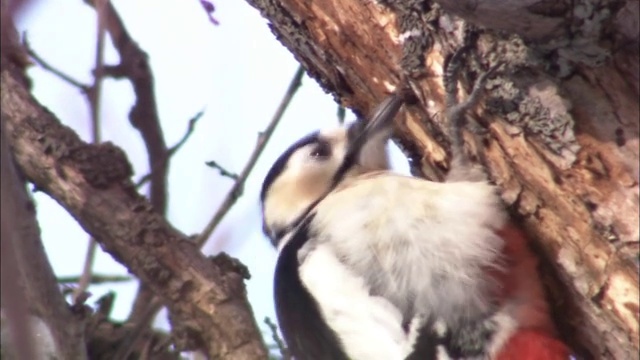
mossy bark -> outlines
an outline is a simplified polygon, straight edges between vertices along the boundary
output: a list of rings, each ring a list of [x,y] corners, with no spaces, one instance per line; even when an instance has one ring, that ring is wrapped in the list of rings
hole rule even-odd
[[[408,81],[419,99],[397,122],[397,140],[409,158],[414,174],[440,180],[448,167],[448,141],[443,124],[444,94],[441,78],[445,58],[463,45],[469,47],[460,87],[469,91],[478,75],[496,63],[505,63],[501,71],[488,85],[484,102],[472,113],[474,121],[467,134],[467,145],[476,160],[484,165],[514,217],[527,230],[543,260],[542,270],[561,333],[578,353],[588,358],[634,358],[638,351],[638,243],[639,237],[638,142],[639,128],[638,1],[572,1],[435,1],[247,0],[269,20],[272,31],[328,93],[332,93],[338,102],[363,115],[403,81]]]

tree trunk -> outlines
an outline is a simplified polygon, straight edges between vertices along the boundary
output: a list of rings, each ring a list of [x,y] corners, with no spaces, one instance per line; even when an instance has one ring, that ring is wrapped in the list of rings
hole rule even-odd
[[[497,63],[504,63],[496,77],[488,83],[484,104],[474,112],[475,131],[467,133],[468,147],[477,160],[483,163],[510,210],[527,230],[543,260],[542,270],[561,333],[579,355],[589,358],[636,358],[639,344],[638,242],[639,238],[638,141],[639,130],[638,1],[508,1],[502,0],[432,1],[247,0],[269,20],[272,31],[326,91],[331,92],[340,103],[363,115],[403,81],[408,81],[419,99],[417,104],[408,107],[397,125],[397,139],[408,156],[415,174],[440,180],[448,167],[448,142],[443,129],[444,91],[441,80],[445,58],[463,45],[470,49],[462,72],[461,87],[469,91],[478,75]]]

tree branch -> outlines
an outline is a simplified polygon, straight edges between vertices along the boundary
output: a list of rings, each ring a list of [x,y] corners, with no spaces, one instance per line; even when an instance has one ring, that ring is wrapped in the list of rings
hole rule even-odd
[[[129,33],[112,3],[107,1],[104,11],[105,26],[120,57],[120,64],[113,66],[104,66],[104,75],[120,78],[125,77],[131,82],[136,97],[136,101],[129,114],[131,123],[140,133],[147,148],[150,180],[150,201],[154,209],[162,214],[166,214],[167,198],[167,179],[170,155],[166,145],[160,123],[154,91],[154,78],[148,60],[148,56],[137,44]],[[141,283],[130,314],[129,319],[135,321],[144,313],[153,295],[149,293],[144,283]],[[97,0],[84,0],[90,5],[95,7]]]
[[[222,204],[205,228],[195,241],[198,247],[202,247],[203,245],[226,214],[235,203],[242,192],[245,183],[265,147],[276,128],[291,100],[300,86],[302,78],[304,74],[304,68],[300,65],[296,71],[283,98],[265,131],[259,135],[256,146],[251,154],[247,163],[238,176],[233,186],[227,194]]]
[[[195,129],[196,122],[204,115],[204,111],[200,111],[189,120],[188,126],[186,131],[182,138],[174,145],[168,150],[168,156],[169,158],[176,154],[187,141],[190,137]],[[151,177],[154,171],[156,171],[157,166],[154,166],[149,173],[141,177],[136,183],[137,189],[146,183],[151,180]]]
[[[27,54],[40,66],[51,73],[56,76],[63,81],[77,88],[81,91],[86,94],[91,87],[75,79],[69,75],[58,69],[52,65],[43,58],[33,49],[31,47],[26,34],[23,37],[23,46],[26,50]]]
[[[8,116],[3,108],[1,117],[2,155],[0,162],[2,166],[2,290],[3,305],[11,324],[15,325],[13,332],[18,358],[31,359],[37,358],[34,349],[42,349],[44,344],[39,343],[44,339],[30,336],[31,323],[27,310],[45,323],[54,340],[56,347],[56,356],[66,359],[86,359],[82,319],[74,317],[57,286],[57,282],[40,238],[40,232],[35,215],[35,207],[27,193],[25,184],[14,168],[7,139],[8,135],[5,128]],[[3,83],[3,99],[6,90]]]
[[[194,338],[194,348],[204,348],[210,358],[263,359],[268,355],[246,297],[246,293],[241,274],[221,270],[216,264],[205,258],[187,237],[170,226],[136,190],[130,179],[132,171],[123,152],[111,144],[90,145],[82,142],[74,132],[61,124],[54,116],[34,100],[21,80],[20,72],[13,66],[2,69],[1,78],[2,93],[0,105],[6,116],[7,135],[17,161],[26,177],[38,187],[64,206],[89,234],[97,239],[106,251],[152,288],[168,305],[170,313],[190,330]]]
[[[269,328],[272,334],[272,339],[277,347],[281,356],[282,356],[282,360],[291,360],[292,357],[283,340],[279,335],[277,326],[269,317],[265,317],[264,322]]]
[[[45,252],[41,239],[34,205],[26,189],[25,179],[15,165],[10,149],[9,112],[5,107],[0,107],[0,125],[1,205],[2,281],[2,306],[6,312],[17,352],[17,357],[27,359],[44,356],[83,360],[87,357],[84,345],[83,322],[72,314],[58,287],[54,274]],[[17,1],[12,4],[13,8],[8,6],[8,1],[2,0],[0,7],[2,42],[0,53],[1,74],[12,70],[15,86],[25,88],[30,85],[24,74],[24,67],[28,62],[25,49],[21,45],[13,21],[12,15],[17,8],[27,1]],[[0,94],[3,103],[10,90],[2,82]],[[42,336],[32,337],[30,333],[37,325]],[[43,349],[47,342],[53,342],[56,349]],[[28,316],[26,310],[35,317]]]
[[[104,9],[104,19],[106,28],[120,57],[120,64],[113,66],[104,66],[104,75],[120,78],[125,77],[131,82],[136,96],[136,101],[130,112],[130,120],[132,124],[140,133],[146,146],[149,157],[149,169],[156,169],[151,175],[150,201],[155,210],[162,214],[166,211],[167,198],[166,193],[167,172],[168,168],[167,157],[167,148],[160,124],[154,92],[154,81],[147,55],[137,44],[128,32],[122,20],[111,2],[107,2]],[[95,0],[86,0],[91,6],[95,6]]]
[[[111,283],[126,282],[134,280],[133,277],[125,275],[114,275],[100,274],[92,273],[89,280],[90,284],[98,284]],[[67,276],[63,277],[57,277],[57,283],[62,285],[67,284],[72,284],[80,282],[80,276]]]

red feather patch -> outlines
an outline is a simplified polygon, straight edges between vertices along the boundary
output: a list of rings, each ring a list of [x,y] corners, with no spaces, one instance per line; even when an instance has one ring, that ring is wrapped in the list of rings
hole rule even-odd
[[[498,355],[496,360],[565,360],[569,359],[571,353],[567,346],[560,341],[543,333],[531,330],[518,330],[508,341]]]

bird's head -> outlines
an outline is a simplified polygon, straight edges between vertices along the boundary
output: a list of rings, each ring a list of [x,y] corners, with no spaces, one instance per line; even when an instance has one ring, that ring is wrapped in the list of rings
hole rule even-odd
[[[330,191],[334,186],[348,178],[369,172],[388,169],[387,143],[392,134],[393,120],[402,105],[402,98],[398,95],[392,95],[380,104],[369,122],[357,121],[347,126],[318,131],[304,137],[289,147],[274,163],[264,179],[261,192],[261,197],[264,232],[276,246],[280,239],[308,209]]]

